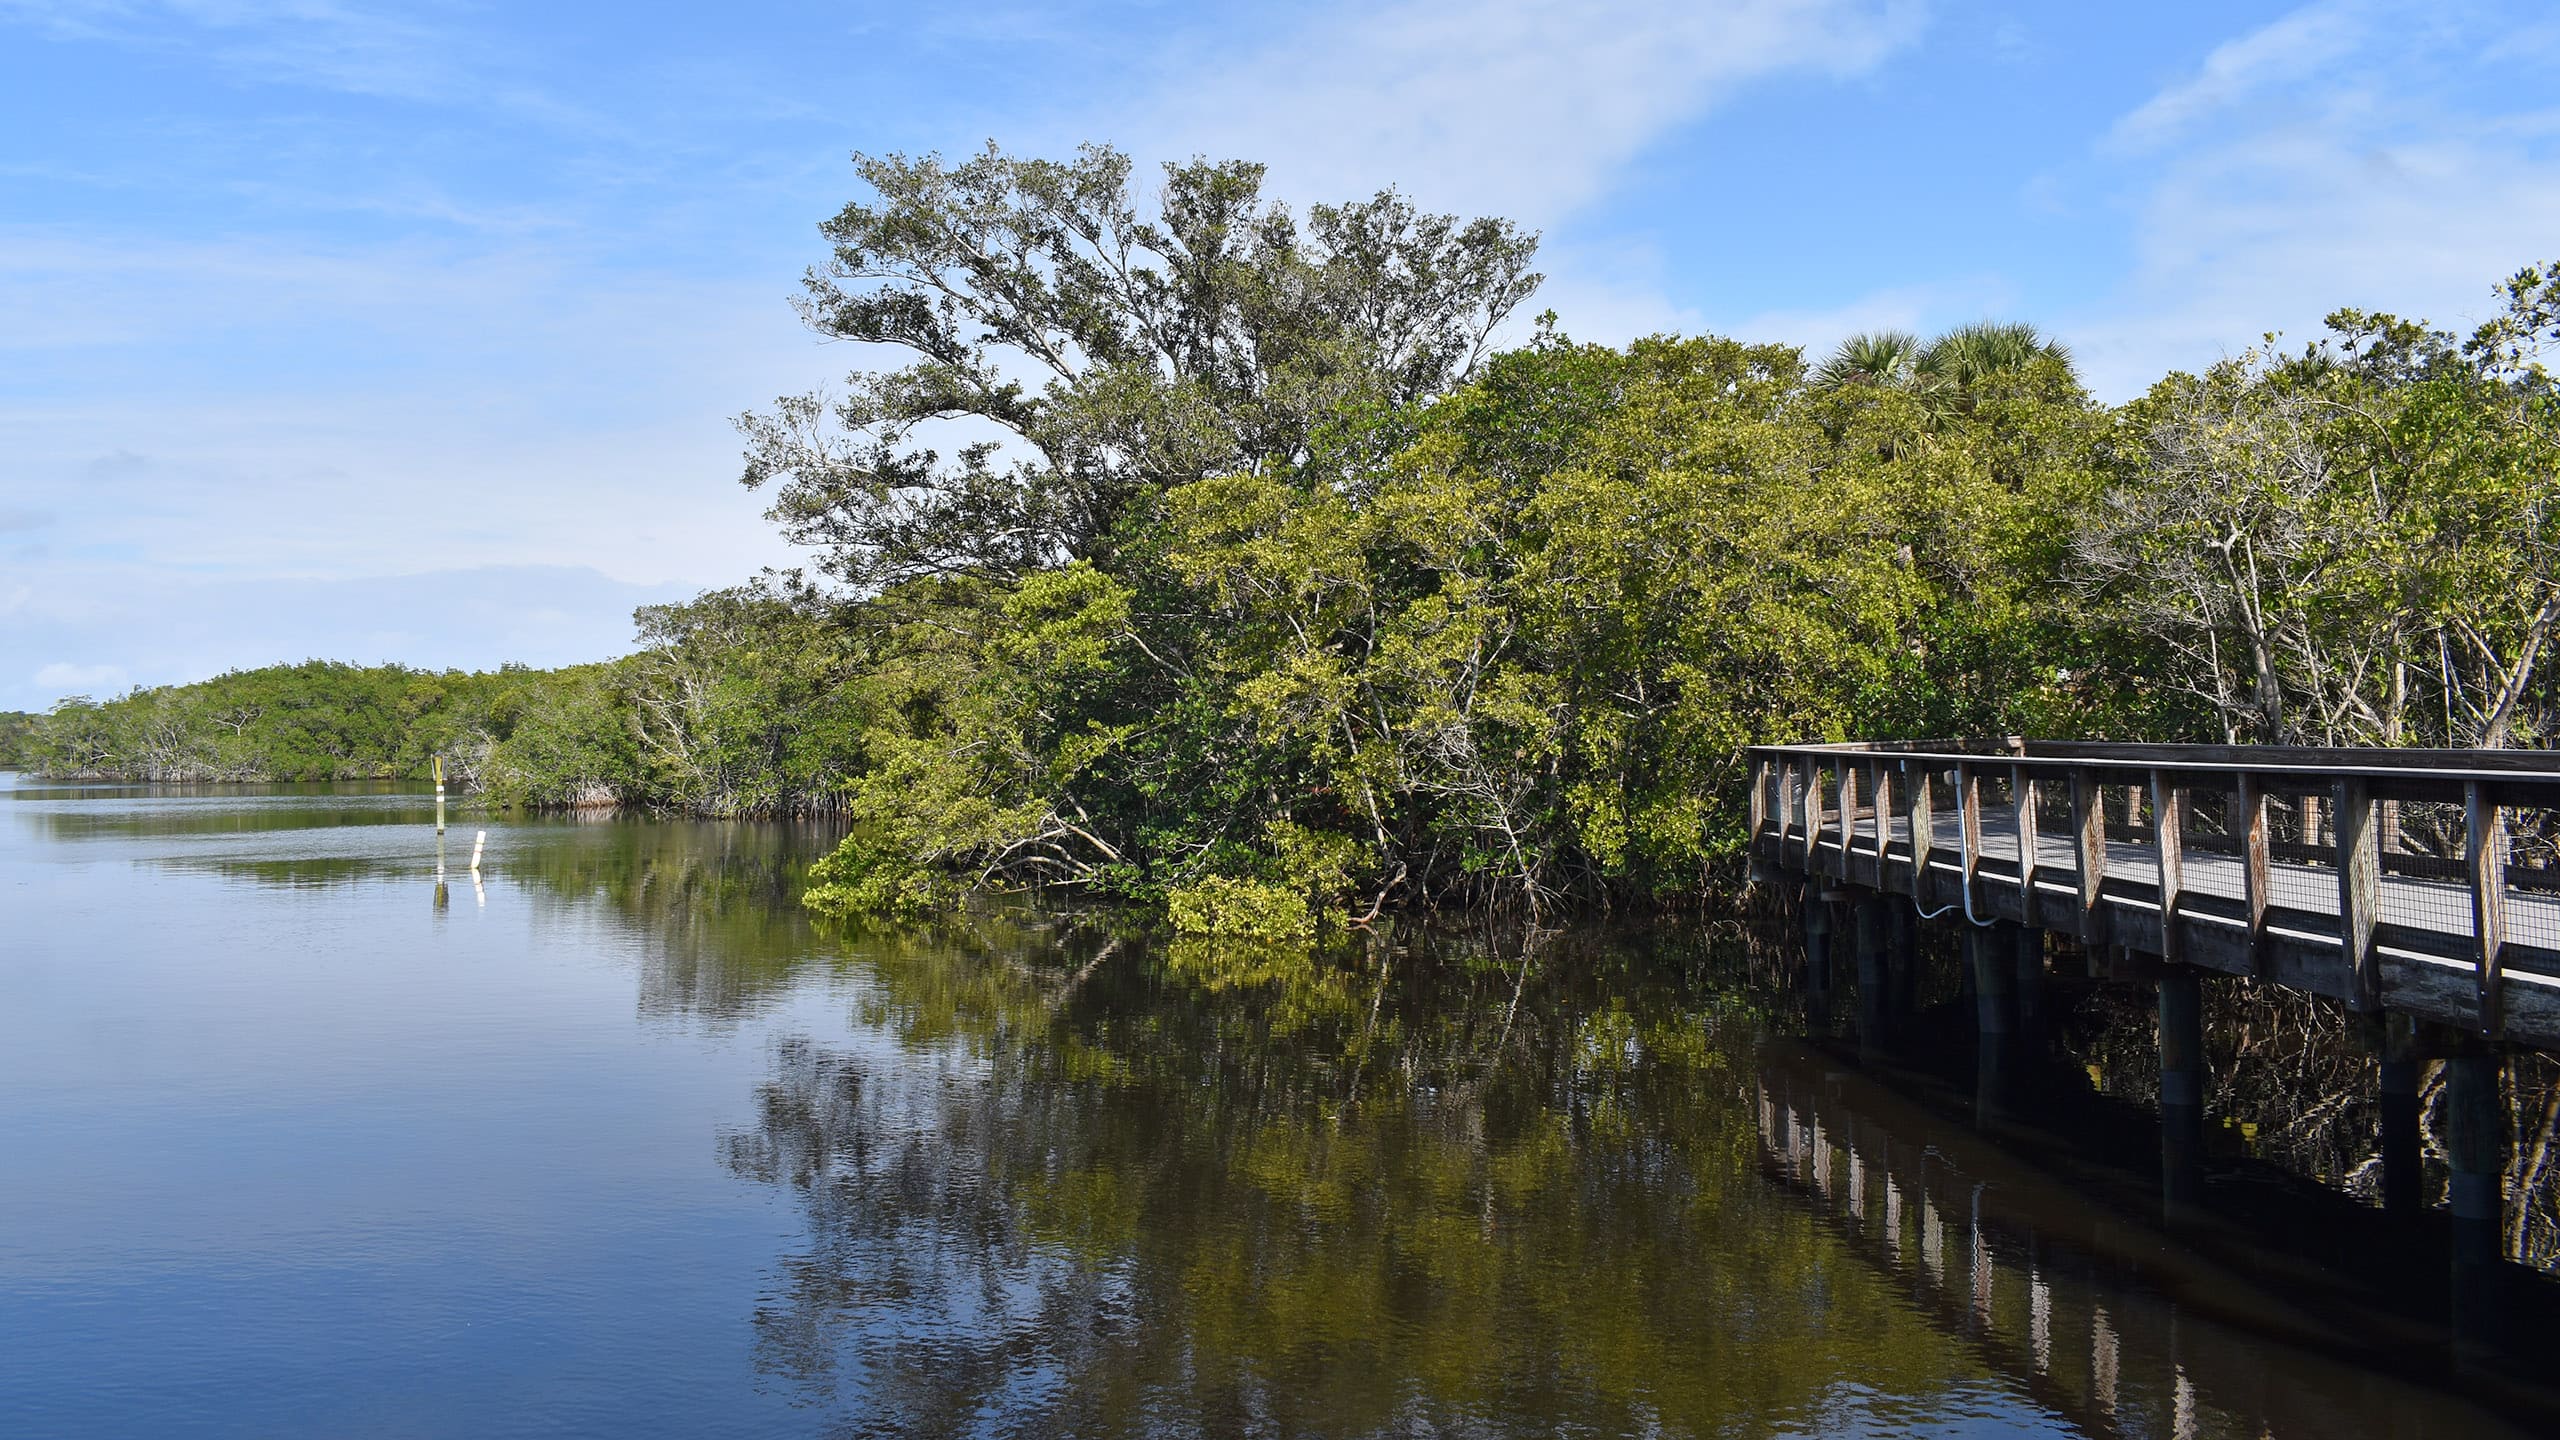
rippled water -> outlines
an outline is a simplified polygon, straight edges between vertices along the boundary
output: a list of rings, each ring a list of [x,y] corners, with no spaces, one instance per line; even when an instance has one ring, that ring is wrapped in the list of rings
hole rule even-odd
[[[2356,1364],[2355,1343],[2077,1197],[1945,1120],[1782,1035],[1743,958],[1688,929],[1568,935],[1524,969],[1514,948],[1452,941],[1329,958],[1157,943],[1105,920],[997,909],[910,932],[821,932],[789,900],[798,865],[823,838],[782,827],[628,821],[458,824],[440,887],[430,805],[419,794],[13,786],[0,806],[0,1435],[1422,1434],[2460,1436],[2508,1433],[2461,1401]],[[482,824],[489,849],[478,881],[460,868]]]

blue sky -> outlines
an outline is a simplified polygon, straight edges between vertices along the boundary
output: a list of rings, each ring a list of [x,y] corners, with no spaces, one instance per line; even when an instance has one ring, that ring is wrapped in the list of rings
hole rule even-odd
[[[1546,304],[1588,339],[1704,329],[1823,347],[1853,329],[2022,317],[2061,335],[2107,399],[2353,303],[2459,322],[2485,313],[2494,279],[2560,251],[2560,14],[2541,3],[2003,4],[1980,0],[1690,0],[1683,4],[1495,0],[1231,7],[1138,3],[951,10],[879,5],[377,5],[345,0],[0,0],[0,709],[310,655],[432,664],[561,663],[627,649],[629,609],[792,561],[740,486],[729,416],[836,376],[854,359],[798,331],[787,306],[800,270],[821,256],[813,225],[852,195],[849,152],[1118,144],[1147,160],[1201,153],[1266,160],[1279,193],[1303,202],[1399,185],[1433,208],[1509,215],[1545,234]]]

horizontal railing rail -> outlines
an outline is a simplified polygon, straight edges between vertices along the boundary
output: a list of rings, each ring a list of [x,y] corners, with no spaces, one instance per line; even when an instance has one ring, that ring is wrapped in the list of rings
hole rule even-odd
[[[2191,959],[2340,994],[2359,1011],[2385,1009],[2386,978],[2417,1008],[2440,1012],[2447,968],[2468,972],[2467,1019],[2492,1038],[2507,1033],[2510,972],[2529,973],[2560,1042],[2560,752],[2151,745],[2005,739],[1784,745],[1749,748],[1751,846],[1760,858],[1962,912],[1982,924],[1996,918],[2065,929],[2093,945],[2120,945],[2177,963]]]

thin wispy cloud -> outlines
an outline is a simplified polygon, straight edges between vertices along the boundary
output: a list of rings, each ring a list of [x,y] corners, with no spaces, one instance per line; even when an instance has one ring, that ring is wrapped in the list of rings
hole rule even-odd
[[[2194,73],[2165,88],[2117,122],[2109,137],[2113,144],[2131,150],[2149,149],[2176,140],[2195,126],[2236,105],[2277,88],[2288,88],[2316,79],[2372,41],[2377,7],[2361,0],[2332,0],[2309,6],[2215,48]]]
[[[1622,0],[1566,4],[1556,0],[1408,0],[1379,7],[1335,6],[1256,50],[1181,67],[1185,78],[1170,92],[1122,117],[1160,149],[1261,158],[1288,192],[1338,199],[1394,183],[1437,206],[1548,224],[1607,192],[1629,162],[1678,127],[1761,79],[1792,72],[1842,78],[1870,70],[1919,35],[1923,11],[1905,0],[1741,0],[1673,6]]]
[[[355,5],[323,0],[0,0],[0,18],[35,26],[56,37],[131,45],[173,54],[194,54],[261,79],[287,81],[355,94],[406,99],[433,98],[458,88],[479,56],[457,52],[456,32],[434,22],[434,7]]]
[[[2560,138],[2532,85],[2502,86],[2479,58],[2486,47],[2477,21],[2323,3],[2297,11],[2219,48],[2198,68],[2127,114],[2109,137],[2144,136],[2150,172],[2134,204],[2134,263],[2121,288],[2072,316],[2071,327],[2101,392],[2122,397],[2172,368],[2196,368],[2277,330],[2298,344],[2317,334],[2323,315],[2343,306],[2379,308],[2458,327],[2483,316],[2494,280],[2560,246]],[[2515,76],[2536,73],[2519,57]]]

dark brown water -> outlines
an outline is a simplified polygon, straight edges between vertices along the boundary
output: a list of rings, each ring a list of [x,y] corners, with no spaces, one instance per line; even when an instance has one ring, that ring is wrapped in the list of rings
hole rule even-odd
[[[2254,1287],[1841,1061],[1797,1043],[1737,948],[1693,927],[1569,934],[1522,967],[1516,947],[1447,938],[1331,958],[1153,941],[1103,920],[998,909],[907,931],[823,932],[791,902],[798,867],[822,837],[780,828],[639,822],[459,823],[441,890],[424,798],[400,793],[175,793],[18,785],[0,801],[0,1435],[1654,1434],[1703,1435],[2475,1436],[2513,1433],[2456,1395],[2357,1359],[2372,1336]],[[458,868],[483,824],[489,852],[478,883]]]

